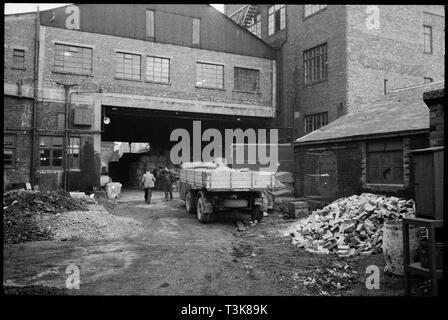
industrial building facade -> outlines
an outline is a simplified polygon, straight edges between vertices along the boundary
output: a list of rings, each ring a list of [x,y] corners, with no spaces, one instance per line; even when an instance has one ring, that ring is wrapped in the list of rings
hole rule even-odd
[[[164,155],[174,143],[170,141],[170,133],[177,128],[191,128],[193,120],[207,120],[203,128],[268,127],[276,113],[275,52],[270,46],[208,5],[183,6],[179,5],[112,5],[76,4],[36,13],[6,15],[5,20],[4,138],[4,188],[27,182],[37,185],[43,190],[64,187],[69,190],[90,190],[98,186],[101,167],[101,141],[149,142],[153,149]]]
[[[278,80],[278,126],[284,128],[297,138],[314,131],[348,112],[354,111],[377,96],[394,89],[444,80],[445,28],[445,18],[444,5],[289,5],[273,4],[251,5],[238,4],[225,6],[225,14],[276,48]]]

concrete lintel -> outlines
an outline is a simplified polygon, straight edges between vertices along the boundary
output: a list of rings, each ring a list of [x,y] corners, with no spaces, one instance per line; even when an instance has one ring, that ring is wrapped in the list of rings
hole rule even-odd
[[[274,108],[264,106],[243,104],[227,103],[193,100],[165,98],[152,96],[150,96],[104,93],[102,97],[102,104],[111,106],[135,108],[149,109],[171,111],[194,112],[201,113],[246,116],[270,118],[275,117]]]

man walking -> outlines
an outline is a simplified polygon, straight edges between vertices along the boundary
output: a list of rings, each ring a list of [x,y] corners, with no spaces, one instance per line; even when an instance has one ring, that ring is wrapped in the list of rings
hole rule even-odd
[[[144,189],[144,194],[145,202],[146,204],[150,204],[152,195],[152,190],[154,187],[156,179],[155,178],[153,174],[152,174],[148,169],[144,175],[143,174],[142,181],[142,186]]]
[[[165,193],[165,199],[166,201],[173,200],[172,187],[173,180],[173,176],[172,174],[166,166],[162,173],[163,189]],[[169,198],[168,196],[169,194]]]

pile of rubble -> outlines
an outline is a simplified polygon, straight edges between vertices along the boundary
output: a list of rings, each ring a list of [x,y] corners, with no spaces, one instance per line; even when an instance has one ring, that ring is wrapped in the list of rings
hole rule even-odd
[[[115,216],[108,211],[112,209],[103,205],[105,200],[101,200],[99,205],[93,198],[73,192],[73,198],[68,192],[60,191],[43,192],[26,190],[20,190],[5,193],[3,202],[4,236],[4,243],[11,244],[34,241],[51,240],[109,239],[122,237],[140,232],[142,229],[139,222],[129,218]]]
[[[83,201],[71,198],[69,193],[62,191],[43,192],[28,190],[15,190],[4,193],[3,202],[3,225],[4,243],[17,243],[42,240],[51,240],[52,236],[50,231],[41,225],[43,215],[54,215],[58,213],[75,210],[79,211],[88,210],[87,204]]]
[[[304,247],[307,251],[326,254],[332,252],[341,257],[347,257],[359,255],[368,255],[381,252],[382,240],[382,227],[384,222],[413,216],[415,212],[415,205],[412,199],[406,200],[395,197],[389,197],[367,193],[339,199],[320,210],[316,210],[308,217],[299,221],[288,228],[287,233],[293,237],[293,245]]]
[[[90,205],[90,211],[75,211],[59,214],[48,219],[43,222],[47,229],[51,231],[53,240],[60,240],[62,241],[71,240],[115,239],[136,234],[142,231],[141,223],[131,218],[121,217],[115,216],[111,214],[101,205]]]

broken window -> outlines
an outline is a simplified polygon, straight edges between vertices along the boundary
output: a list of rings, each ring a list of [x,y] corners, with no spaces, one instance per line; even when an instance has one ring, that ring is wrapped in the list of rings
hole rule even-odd
[[[309,133],[318,129],[328,124],[328,114],[329,113],[326,112],[322,113],[311,114],[304,117],[304,127],[305,133]]]
[[[320,81],[328,79],[327,64],[327,45],[326,43],[310,49],[303,52],[304,76],[304,80],[305,84],[309,84]]]
[[[259,70],[234,67],[234,84],[235,90],[239,90],[249,92],[255,92],[259,91],[260,74]]]
[[[170,59],[166,58],[154,57],[148,56],[146,63],[146,80],[148,81],[162,83],[169,83],[170,79]]]
[[[25,50],[17,49],[13,49],[13,54],[12,67],[18,69],[25,69]]]
[[[39,140],[40,162],[40,167],[47,169],[58,169],[62,168],[63,161],[63,138],[61,137],[41,136]]]
[[[268,10],[268,35],[271,35],[279,31],[284,29],[286,25],[286,20],[285,11],[286,9],[284,4],[279,4],[271,6],[270,6]]]
[[[370,183],[393,184],[403,184],[403,147],[401,139],[374,141],[367,143],[367,158],[368,174],[367,181]]]
[[[203,63],[197,62],[196,67],[196,87],[212,88],[216,88],[223,89],[224,87],[224,66],[222,65],[211,64],[207,63]]]
[[[15,166],[16,150],[16,136],[14,135],[4,135],[4,168],[14,168]]]
[[[140,55],[121,52],[116,52],[116,70],[115,77],[119,79],[132,80],[141,80],[141,57]]]
[[[74,74],[91,75],[92,71],[92,48],[83,47],[68,45],[60,44],[56,43],[55,46],[54,69],[55,72],[74,73]]]
[[[327,6],[328,5],[315,5],[307,4],[309,5],[304,5],[304,17],[306,18],[319,12],[320,11],[324,10]]]

